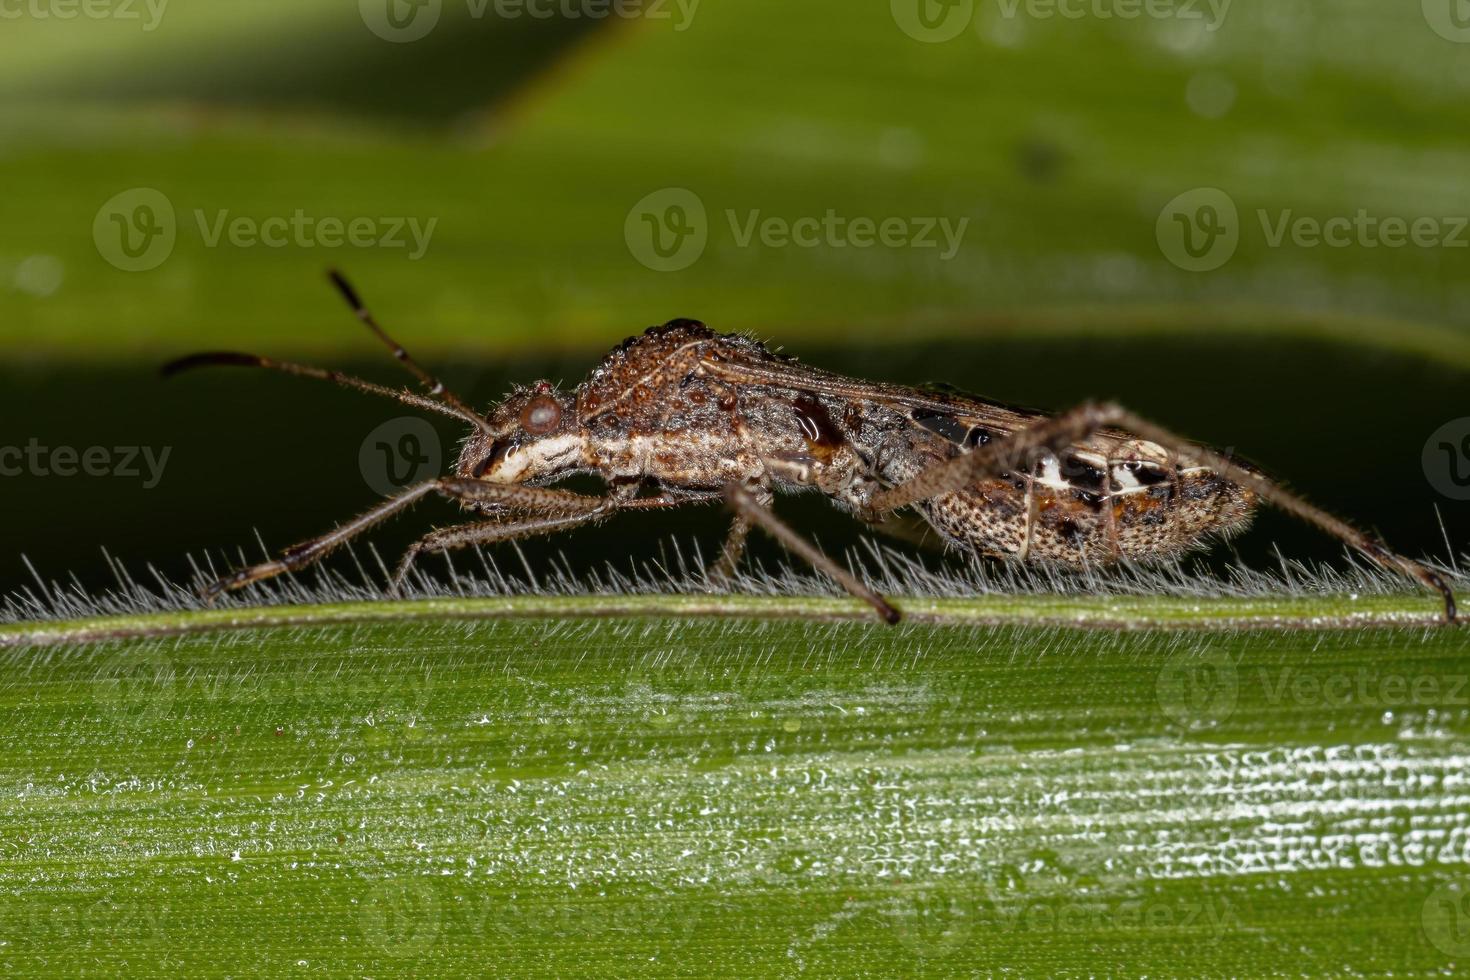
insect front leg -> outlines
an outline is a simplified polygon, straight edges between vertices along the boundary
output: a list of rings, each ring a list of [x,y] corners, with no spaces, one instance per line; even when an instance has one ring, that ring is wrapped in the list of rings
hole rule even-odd
[[[600,520],[616,511],[662,509],[714,500],[715,494],[637,498],[629,496],[637,487],[629,487],[627,492],[618,492],[603,498],[583,497],[573,494],[564,494],[582,501],[595,501],[598,505],[571,513],[554,512],[547,516],[533,516],[518,520],[491,520],[438,529],[425,535],[407,549],[395,571],[389,591],[396,596],[418,555],[555,533]],[[549,490],[558,497],[547,502],[554,503],[563,496],[563,491]],[[541,488],[520,488],[534,492]]]
[[[739,519],[743,518],[749,525],[758,525],[786,548],[840,584],[849,594],[868,603],[886,623],[895,624],[901,619],[901,613],[882,596],[840,566],[782,521],[766,506],[762,505],[752,493],[741,485],[732,483],[726,487],[725,498]]]
[[[512,510],[536,512],[587,513],[603,503],[603,498],[586,496],[552,489],[488,483],[457,477],[444,477],[420,483],[362,513],[327,534],[287,548],[278,559],[249,566],[214,582],[201,591],[205,602],[212,602],[223,592],[236,590],[253,583],[307,567],[324,558],[339,546],[436,491],[457,499],[500,504]]]
[[[431,480],[411,487],[402,493],[364,512],[325,535],[291,546],[283,551],[280,558],[250,566],[214,581],[202,590],[201,595],[206,603],[212,603],[222,592],[238,590],[252,583],[304,568],[320,560],[340,545],[407,507],[437,489],[439,480]]]
[[[547,534],[583,525],[605,516],[607,511],[591,511],[579,514],[508,521],[487,521],[436,529],[415,542],[406,550],[395,571],[389,587],[389,595],[397,597],[414,562],[420,554],[447,551],[455,549]]]
[[[902,484],[876,494],[872,501],[873,511],[883,513],[962,488],[982,478],[1022,467],[1039,452],[1059,453],[1105,427],[1116,426],[1174,453],[1180,460],[1208,468],[1217,475],[1257,494],[1260,498],[1349,545],[1384,568],[1415,580],[1442,595],[1446,623],[1456,622],[1456,603],[1453,591],[1437,572],[1393,551],[1377,539],[1307,501],[1275,481],[1212,450],[1192,444],[1184,438],[1116,404],[1088,402],[960,456],[933,463]]]

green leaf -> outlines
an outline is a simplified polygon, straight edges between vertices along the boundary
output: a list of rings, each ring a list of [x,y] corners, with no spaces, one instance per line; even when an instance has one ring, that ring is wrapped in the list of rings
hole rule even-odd
[[[423,348],[599,347],[678,314],[797,341],[908,342],[916,338],[1234,333],[1339,340],[1470,365],[1454,228],[1466,158],[1457,140],[1470,118],[1455,82],[1462,52],[1429,29],[1421,10],[1366,1],[1230,8],[1224,26],[1186,18],[1010,17],[981,4],[968,31],[943,45],[907,37],[886,4],[754,2],[698,5],[692,17],[600,24],[456,18],[417,44],[378,43],[349,4],[179,7],[157,32],[120,44],[121,24],[30,25],[0,43],[19,80],[0,104],[0,130],[13,137],[0,176],[11,190],[1,262],[17,288],[0,292],[0,338],[78,356],[247,343],[285,352],[360,344],[317,274],[329,262],[348,267],[386,316]],[[161,191],[174,210],[179,238],[166,262],[149,272],[124,272],[105,261],[90,233],[104,202],[138,185]],[[393,247],[209,244],[217,220],[291,218],[436,222],[420,261],[405,231]],[[1170,263],[1155,231],[1169,201],[1200,186],[1225,190],[1239,214],[1239,249],[1221,268],[1197,273]],[[705,214],[706,249],[689,268],[663,272],[640,263],[624,231],[640,225],[639,202],[669,187],[692,191]],[[935,227],[932,247],[864,247],[843,237],[809,248],[744,238],[765,219],[821,221],[967,221],[953,257]],[[1282,220],[1352,218],[1362,211],[1375,221],[1433,219],[1448,240],[1426,247],[1300,245],[1266,234]]]
[[[893,628],[837,618],[862,615],[848,600],[633,597],[500,598],[137,614],[122,618],[5,627],[0,812],[0,957],[17,972],[276,972],[462,974],[467,962],[507,974],[941,972],[1200,974],[1452,972],[1466,963],[1467,765],[1470,748],[1466,638],[1461,630],[1418,626],[1311,628],[1301,618],[1360,606],[1421,623],[1429,603],[1416,596],[1282,601],[1004,597],[908,604],[938,620]],[[1026,625],[1041,616],[1115,609],[1119,602],[1152,626],[1128,630]],[[1178,628],[1214,616],[1213,629]]]

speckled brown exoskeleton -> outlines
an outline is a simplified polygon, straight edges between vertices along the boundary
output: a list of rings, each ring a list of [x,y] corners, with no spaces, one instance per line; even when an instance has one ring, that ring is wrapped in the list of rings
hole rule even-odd
[[[168,364],[165,374],[205,364],[257,366],[332,382],[461,419],[471,426],[453,475],[418,483],[323,536],[287,549],[275,560],[242,569],[208,586],[206,597],[309,565],[360,533],[432,493],[448,496],[479,517],[471,523],[434,530],[409,547],[392,580],[394,592],[419,554],[561,531],[599,521],[621,511],[659,509],[723,499],[735,514],[724,552],[710,574],[717,578],[734,572],[750,527],[759,526],[893,623],[899,610],[777,518],[770,508],[776,490],[814,488],[865,522],[910,506],[952,546],[978,555],[1074,566],[1163,559],[1245,527],[1260,502],[1267,501],[1344,541],[1383,567],[1411,577],[1442,595],[1446,621],[1455,620],[1454,594],[1441,576],[1291,493],[1248,464],[1182,438],[1114,404],[1088,402],[1055,416],[1020,410],[954,392],[867,382],[813,369],[741,335],[719,334],[695,320],[677,319],[622,342],[575,390],[563,391],[545,380],[517,390],[481,416],[414,362],[379,326],[341,275],[332,279],[361,319],[425,387],[424,393],[388,388],[332,371],[248,354],[203,352]],[[576,474],[594,474],[608,484],[604,496],[577,494],[549,485]]]

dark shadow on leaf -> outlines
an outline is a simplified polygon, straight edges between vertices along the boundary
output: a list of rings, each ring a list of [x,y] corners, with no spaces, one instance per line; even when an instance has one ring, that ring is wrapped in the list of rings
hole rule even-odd
[[[71,64],[64,78],[47,78],[41,86],[48,97],[128,101],[177,101],[237,107],[303,108],[384,117],[438,125],[503,102],[593,31],[617,28],[611,20],[577,19],[495,18],[491,7],[483,17],[471,17],[463,8],[452,14],[447,4],[443,17],[427,36],[409,43],[390,43],[371,33],[358,16],[355,3],[343,5],[350,16],[316,28],[269,38],[228,39],[163,58],[102,60],[79,70]]]
[[[0,370],[0,417],[28,420],[7,445],[104,449],[118,463],[124,446],[170,452],[157,485],[146,489],[146,457],[133,458],[134,475],[69,476],[35,472],[0,480],[10,522],[0,563],[0,593],[23,585],[29,577],[18,555],[29,554],[55,576],[73,570],[90,586],[109,584],[102,546],[131,565],[153,560],[173,578],[188,577],[185,553],[252,545],[257,528],[275,548],[312,536],[381,499],[365,477],[364,462],[378,459],[370,442],[388,421],[414,414],[393,404],[290,378],[224,370],[159,382],[153,365]],[[917,384],[942,370],[945,379],[1001,400],[1058,410],[1087,397],[1115,398],[1184,432],[1252,459],[1337,513],[1378,531],[1408,554],[1445,553],[1441,519],[1459,549],[1470,526],[1470,506],[1439,496],[1426,481],[1419,460],[1424,441],[1445,420],[1464,414],[1465,374],[1421,361],[1303,342],[1240,341],[1224,337],[1186,341],[1157,338],[1008,340],[843,350],[792,344],[808,363],[860,376]],[[607,525],[526,544],[533,558],[564,553],[575,566],[598,567],[610,559],[655,559],[671,537],[717,553],[727,516],[715,505],[666,513],[625,515]],[[487,365],[446,352],[423,358],[477,407],[498,399],[510,383],[541,377],[579,379],[597,360],[592,351]],[[1227,560],[1233,548],[1252,565],[1271,567],[1275,547],[1292,558],[1334,561],[1342,548],[1290,518],[1267,511],[1251,531],[1212,553]],[[814,495],[780,498],[779,512],[835,551],[858,542],[864,528]],[[444,502],[428,501],[366,538],[392,560],[416,535],[464,516]],[[392,384],[401,380],[386,359],[376,357],[334,365]],[[463,431],[431,418],[440,466],[449,466]],[[758,558],[780,559],[780,548],[759,537],[752,544]],[[97,392],[128,411],[97,411]],[[883,542],[918,555],[927,550],[883,536]],[[445,567],[437,555],[423,564],[437,576]],[[575,489],[597,492],[590,479]]]

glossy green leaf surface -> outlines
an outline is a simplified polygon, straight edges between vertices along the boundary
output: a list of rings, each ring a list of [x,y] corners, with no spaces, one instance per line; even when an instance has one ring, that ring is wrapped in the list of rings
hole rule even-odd
[[[1131,630],[694,618],[664,614],[586,619],[591,607],[550,599],[526,619],[437,617],[265,626],[75,644],[14,646],[5,651],[0,961],[13,970],[450,975],[475,962],[487,973],[1116,972],[1166,975],[1452,971],[1466,962],[1467,762],[1470,758],[1466,641],[1461,631],[1434,628]]]

